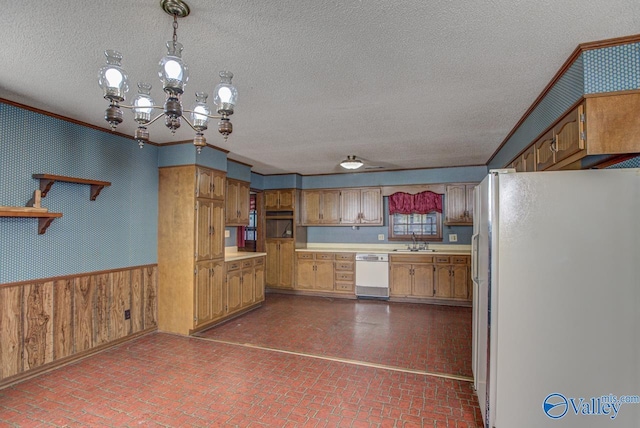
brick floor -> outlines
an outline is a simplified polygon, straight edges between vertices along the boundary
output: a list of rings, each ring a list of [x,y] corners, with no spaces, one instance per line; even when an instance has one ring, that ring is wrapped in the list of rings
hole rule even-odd
[[[116,347],[62,368],[0,390],[0,426],[75,426],[90,427],[99,426],[122,427],[130,426],[223,427],[425,427],[444,428],[481,427],[479,408],[470,382],[353,364],[174,335],[154,333]],[[382,307],[376,304],[359,307],[359,320],[370,318],[361,314],[372,308],[378,310]],[[224,326],[231,326],[246,322],[239,319]],[[364,336],[353,344],[367,342]]]

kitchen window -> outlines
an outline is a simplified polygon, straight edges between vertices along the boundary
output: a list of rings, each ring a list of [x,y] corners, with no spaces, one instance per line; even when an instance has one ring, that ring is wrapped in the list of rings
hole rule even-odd
[[[389,232],[388,239],[393,240],[412,240],[414,234],[419,241],[442,241],[442,230],[441,213],[435,212],[425,213],[427,214],[401,214],[397,213],[389,216]]]
[[[416,239],[420,241],[442,241],[442,195],[427,191],[416,194],[411,194],[403,192],[397,192],[390,195],[388,200],[389,212],[389,228],[388,239],[393,240],[409,240]]]

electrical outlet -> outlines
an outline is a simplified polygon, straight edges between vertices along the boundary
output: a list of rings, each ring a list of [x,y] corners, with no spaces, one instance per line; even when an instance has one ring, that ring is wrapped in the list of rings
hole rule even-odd
[[[230,236],[230,232],[229,230],[225,230],[225,235],[224,233],[225,238],[229,238]]]
[[[449,242],[457,242],[457,234],[449,234]]]
[[[131,318],[130,309],[128,309],[124,311],[124,314],[125,320],[129,320]]]
[[[384,234],[378,234],[378,240],[380,241],[384,241],[385,237],[384,238]]]

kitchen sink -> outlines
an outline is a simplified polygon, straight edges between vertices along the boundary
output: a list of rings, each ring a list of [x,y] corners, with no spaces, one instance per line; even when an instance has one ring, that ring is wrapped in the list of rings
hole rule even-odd
[[[436,250],[432,249],[395,249],[392,251],[397,252],[404,252],[408,253],[413,252],[433,252]]]

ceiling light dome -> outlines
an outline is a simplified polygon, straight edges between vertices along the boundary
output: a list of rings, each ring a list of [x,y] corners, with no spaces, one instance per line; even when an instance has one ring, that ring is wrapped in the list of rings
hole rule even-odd
[[[363,166],[363,162],[360,160],[356,159],[356,155],[348,155],[347,158],[340,163],[340,166],[346,169],[353,170],[357,169]]]

